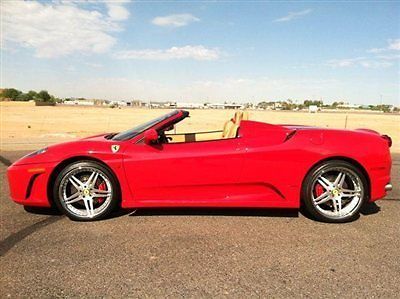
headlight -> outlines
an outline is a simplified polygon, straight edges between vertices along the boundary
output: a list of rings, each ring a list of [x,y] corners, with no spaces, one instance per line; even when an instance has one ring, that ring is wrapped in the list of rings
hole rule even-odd
[[[40,149],[25,156],[26,157],[30,157],[45,153],[46,152],[48,148],[46,147],[47,148]]]

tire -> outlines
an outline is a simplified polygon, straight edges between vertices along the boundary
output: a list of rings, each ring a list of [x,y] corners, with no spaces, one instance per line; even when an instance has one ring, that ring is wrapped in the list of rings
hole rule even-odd
[[[106,217],[116,208],[119,196],[119,191],[117,181],[113,173],[106,167],[98,162],[90,161],[78,161],[67,166],[56,176],[53,192],[53,197],[57,208],[72,220],[79,221],[91,221],[103,219]]]
[[[359,212],[368,197],[368,184],[366,178],[359,168],[348,162],[341,160],[330,160],[316,166],[310,171],[304,181],[302,188],[302,199],[307,212],[315,219],[319,221],[333,223],[343,223],[353,221],[359,218]]]

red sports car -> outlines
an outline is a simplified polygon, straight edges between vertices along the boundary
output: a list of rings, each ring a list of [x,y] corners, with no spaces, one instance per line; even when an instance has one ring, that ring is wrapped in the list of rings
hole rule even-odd
[[[8,168],[8,176],[12,200],[22,205],[46,207],[55,206],[72,219],[86,221],[104,218],[118,206],[125,208],[166,207],[246,207],[269,208],[299,208],[302,203],[310,214],[318,220],[329,222],[344,222],[356,219],[363,204],[382,198],[391,187],[390,181],[391,159],[390,153],[391,139],[374,131],[365,129],[351,130],[342,130],[290,125],[275,125],[249,120],[246,112],[237,112],[232,120],[227,121],[220,131],[179,134],[170,134],[176,124],[189,116],[189,111],[177,110],[121,133],[103,134],[74,141],[50,146],[27,155]]]

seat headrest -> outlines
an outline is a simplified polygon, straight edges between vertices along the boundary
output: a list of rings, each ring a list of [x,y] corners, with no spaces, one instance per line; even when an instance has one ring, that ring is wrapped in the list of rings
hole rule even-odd
[[[247,120],[249,119],[249,115],[247,111],[236,111],[233,118],[232,117],[232,122],[233,122],[238,125],[240,125],[240,122],[243,120]]]

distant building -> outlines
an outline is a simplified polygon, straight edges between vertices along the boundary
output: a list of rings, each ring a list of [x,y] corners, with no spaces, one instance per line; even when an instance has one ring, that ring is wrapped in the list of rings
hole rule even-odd
[[[217,103],[210,103],[206,105],[205,104],[205,108],[218,109],[243,109],[244,107],[244,105],[242,104],[231,104],[223,103],[225,104]]]
[[[308,107],[308,111],[311,113],[315,113],[319,111],[319,109],[317,105],[311,105]]]
[[[150,101],[149,105],[147,105],[151,108],[165,108],[172,109],[177,107],[177,106],[176,102],[166,102]]]
[[[346,109],[355,109],[359,108],[360,105],[345,103],[343,104],[341,104],[337,106],[337,108]]]
[[[177,108],[186,109],[202,109],[207,108],[204,104],[198,103],[177,103],[176,106]]]
[[[94,101],[88,100],[82,100],[71,98],[72,99],[68,99],[64,101],[63,100],[63,104],[68,105],[72,105],[89,106],[94,106]]]
[[[140,100],[132,100],[131,102],[127,102],[131,104],[127,106],[137,107],[141,107],[145,106],[145,103]]]

